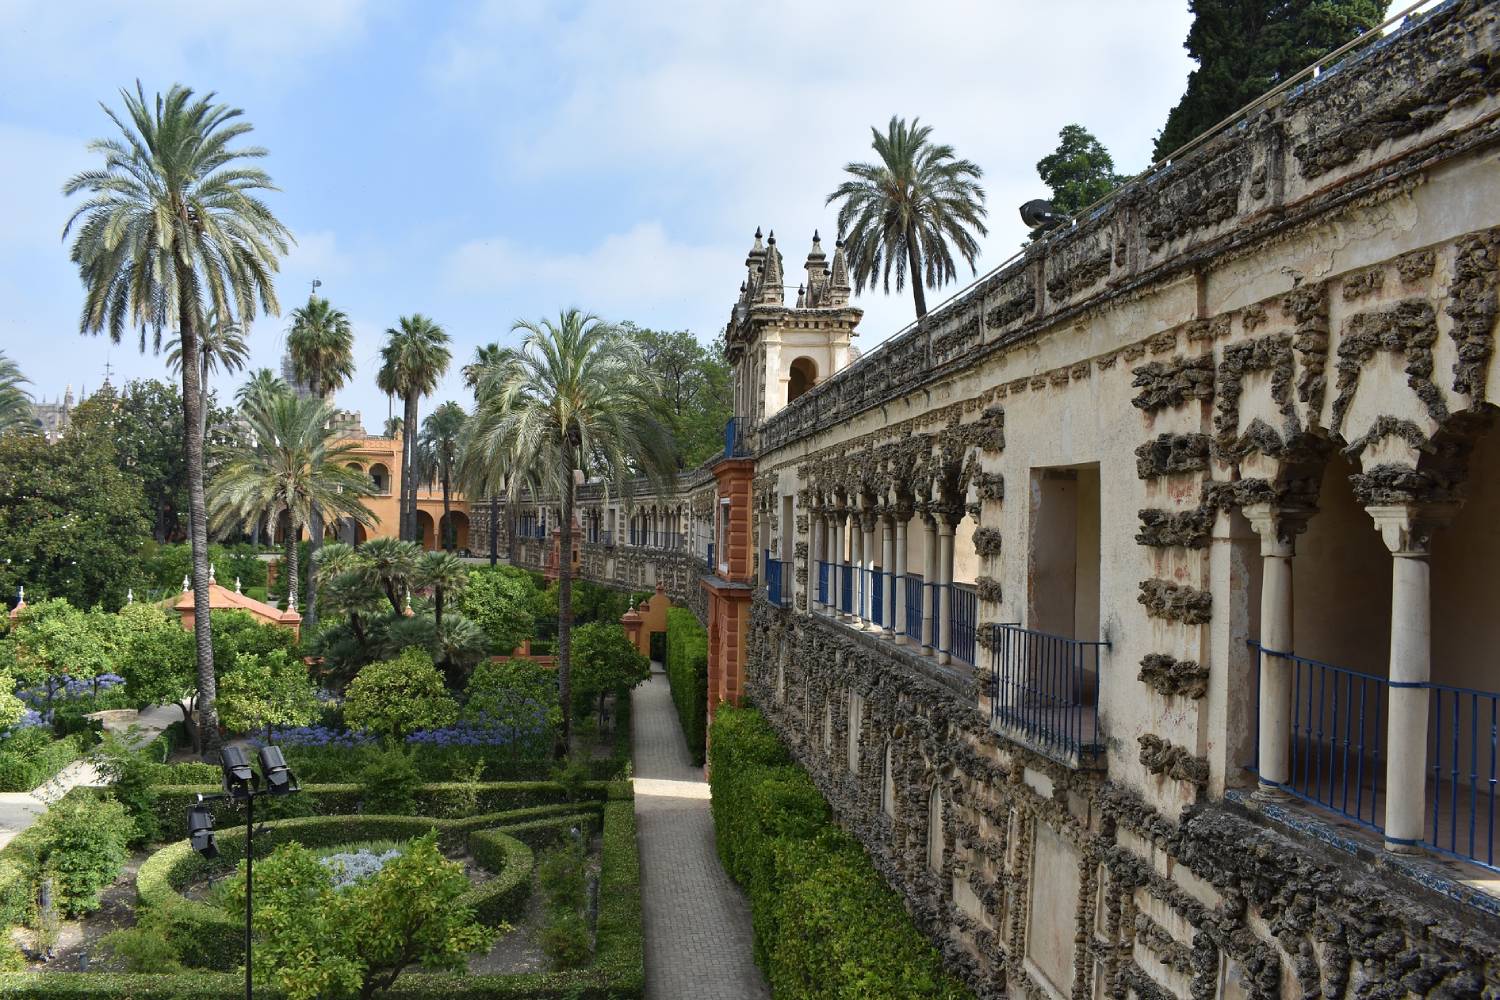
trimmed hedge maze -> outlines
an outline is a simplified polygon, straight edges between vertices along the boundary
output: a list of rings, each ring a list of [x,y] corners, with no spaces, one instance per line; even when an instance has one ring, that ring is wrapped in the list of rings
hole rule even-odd
[[[535,861],[533,852],[579,829],[591,834],[603,830],[594,959],[590,967],[568,972],[484,975],[425,974],[404,976],[381,996],[400,1000],[490,1000],[634,1000],[643,996],[644,976],[638,862],[633,802],[615,786],[589,784],[569,802],[562,786],[551,783],[496,783],[468,787],[424,785],[418,798],[427,806],[479,803],[479,815],[445,818],[351,814],[314,815],[268,821],[254,839],[257,858],[292,840],[314,848],[378,839],[404,840],[435,830],[444,850],[466,850],[492,877],[472,890],[466,901],[491,926],[519,917],[526,907]],[[139,906],[168,909],[187,946],[184,958],[192,970],[170,975],[53,972],[0,974],[0,995],[36,1000],[83,997],[123,1000],[230,1000],[243,995],[243,978],[233,971],[242,959],[243,924],[219,908],[183,896],[184,888],[214,873],[231,871],[244,854],[244,828],[225,815],[218,833],[219,857],[209,862],[191,851],[185,840],[160,849],[143,863],[136,878]],[[320,812],[348,806],[350,791],[344,786],[307,786],[299,797],[306,807]],[[162,788],[158,808],[164,822],[177,822],[199,788]]]

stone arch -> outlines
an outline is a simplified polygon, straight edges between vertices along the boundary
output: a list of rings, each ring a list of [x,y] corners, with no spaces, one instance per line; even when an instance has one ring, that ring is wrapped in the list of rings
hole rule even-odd
[[[846,764],[850,773],[858,775],[860,760],[860,739],[865,711],[864,697],[857,691],[851,688],[847,696]]]
[[[817,383],[818,371],[816,362],[812,358],[805,356],[800,356],[792,361],[790,368],[787,395],[787,403],[792,402],[810,389]]]
[[[928,869],[934,873],[941,873],[944,865],[945,840],[944,827],[944,804],[940,785],[935,783],[929,792],[927,814],[927,847],[926,854]]]
[[[464,511],[454,510],[442,517],[439,538],[445,548],[451,548],[455,550],[466,550],[469,546],[469,518]]]
[[[435,546],[435,529],[433,519],[427,511],[417,510],[415,519],[418,532],[418,540],[420,545],[424,550],[431,551]]]
[[[391,476],[388,468],[384,463],[376,462],[369,467],[368,473],[377,495],[388,495],[391,490]]]
[[[890,741],[885,741],[882,760],[880,795],[880,805],[882,810],[889,818],[894,819],[896,814],[895,798],[894,755],[893,746]]]

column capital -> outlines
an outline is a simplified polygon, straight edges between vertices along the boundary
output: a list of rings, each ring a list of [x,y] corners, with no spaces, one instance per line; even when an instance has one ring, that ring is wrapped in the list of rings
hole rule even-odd
[[[938,532],[942,536],[953,536],[957,525],[946,518],[938,518],[937,523]]]
[[[874,510],[870,509],[866,509],[860,512],[861,527],[866,533],[870,533],[874,531],[880,515]]]
[[[1387,547],[1395,557],[1424,558],[1430,554],[1432,536],[1439,529],[1452,522],[1461,505],[1457,502],[1445,501],[1390,505],[1371,505],[1365,507]]]
[[[1291,558],[1295,551],[1295,537],[1305,531],[1309,520],[1316,510],[1312,507],[1264,502],[1247,505],[1242,508],[1243,513],[1261,539],[1261,556]]]

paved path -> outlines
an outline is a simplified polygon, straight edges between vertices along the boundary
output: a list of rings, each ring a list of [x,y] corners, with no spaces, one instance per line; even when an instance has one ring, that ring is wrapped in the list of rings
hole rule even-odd
[[[0,848],[4,846],[35,822],[51,803],[56,801],[74,787],[102,784],[100,776],[90,761],[80,758],[67,765],[56,776],[30,792],[0,793]],[[157,706],[144,709],[133,722],[137,729],[135,744],[139,746],[151,740],[169,725],[182,718],[181,710],[173,706]],[[108,725],[110,730],[123,732],[126,726]]]
[[[691,763],[664,675],[655,663],[650,681],[636,688],[632,695],[635,806],[638,828],[645,938],[646,996],[650,1000],[760,1000],[770,995],[752,956],[750,916],[747,901],[722,869],[716,853],[708,787],[701,770]]]

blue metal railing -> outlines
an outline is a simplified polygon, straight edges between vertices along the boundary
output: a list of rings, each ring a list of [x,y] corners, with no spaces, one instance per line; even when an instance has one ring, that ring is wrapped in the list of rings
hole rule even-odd
[[[827,605],[829,600],[829,586],[830,566],[827,562],[821,560],[817,561],[817,600],[819,604]]]
[[[909,574],[903,578],[904,587],[905,613],[905,634],[911,639],[920,643],[922,634],[923,614],[923,579],[921,575]]]
[[[770,551],[766,550],[764,554],[765,576],[768,600],[773,604],[784,607],[788,605],[787,594],[785,587],[785,569],[788,564],[782,561],[771,558]]]
[[[840,591],[839,596],[839,609],[843,614],[855,614],[854,589],[854,567],[842,564],[835,567],[839,576]]]
[[[1101,749],[1097,711],[1101,670],[1101,650],[1110,647],[1108,642],[1085,641],[1025,628],[1015,624],[993,624],[991,724],[1016,732],[1035,746],[1067,756]]]
[[[706,560],[708,566],[711,571],[717,569],[717,564],[715,561],[715,543],[709,542],[707,546]]]
[[[948,607],[950,627],[950,648],[945,651],[953,658],[971,666],[976,664],[977,594],[973,585],[954,583],[948,587]]]
[[[724,457],[728,458],[735,456],[737,445],[736,418],[731,417],[726,423],[724,430]]]
[[[1432,696],[1430,726],[1432,736],[1429,763],[1433,776],[1432,793],[1428,800],[1431,834],[1429,845],[1440,851],[1495,869],[1495,820],[1497,781],[1497,757],[1500,753],[1500,694],[1433,683],[1428,684]]]
[[[870,597],[869,608],[870,616],[868,620],[877,625],[884,626],[884,573],[879,570],[867,570],[865,573],[870,591]]]

